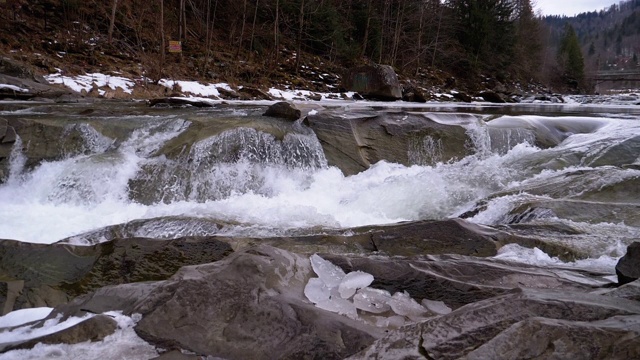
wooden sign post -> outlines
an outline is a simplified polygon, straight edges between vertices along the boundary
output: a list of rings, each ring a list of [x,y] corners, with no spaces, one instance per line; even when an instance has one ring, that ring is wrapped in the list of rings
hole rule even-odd
[[[182,50],[181,41],[176,41],[170,40],[169,43],[169,52],[172,53],[182,53]]]

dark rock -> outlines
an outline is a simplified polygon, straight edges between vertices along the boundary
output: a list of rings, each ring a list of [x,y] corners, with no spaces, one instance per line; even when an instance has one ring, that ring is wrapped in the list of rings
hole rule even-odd
[[[6,119],[0,118],[0,140],[1,140],[5,137],[6,131],[7,133],[8,124]]]
[[[506,100],[499,94],[493,91],[487,91],[489,90],[485,91],[479,92],[477,96],[481,97],[483,99],[488,102],[495,103],[506,103]]]
[[[83,308],[106,310],[115,310],[125,306],[125,314],[140,313],[143,317],[134,329],[145,340],[167,350],[182,349],[201,355],[237,359],[299,359],[308,357],[322,359],[341,359],[363,349],[381,335],[381,331],[354,320],[319,309],[304,299],[303,289],[313,272],[308,258],[268,246],[258,246],[243,252],[239,252],[218,263],[184,267],[169,280],[155,283],[149,293],[149,284],[120,285],[85,296],[59,308],[66,314],[73,314]],[[146,287],[137,294],[134,289],[139,285]]]
[[[462,92],[454,91],[451,92],[451,93],[455,99],[459,100],[463,102],[469,103],[473,101],[473,98],[467,94]]]
[[[635,280],[635,281],[625,284],[614,289],[609,290],[599,293],[602,295],[623,298],[638,301],[640,301],[640,280]]]
[[[294,104],[287,102],[277,102],[272,105],[268,107],[263,116],[276,117],[285,119],[295,121],[299,119],[301,115],[301,110],[297,108]]]
[[[369,234],[378,251],[388,254],[408,256],[420,254],[455,254],[470,255],[482,257],[496,255],[497,251],[496,240],[500,235],[498,231],[480,226],[460,219],[452,219],[440,221],[421,221],[402,224],[392,225],[387,228],[383,226],[375,227]],[[360,230],[354,228],[354,232]]]
[[[0,240],[0,281],[23,280],[25,289],[10,308],[15,309],[36,306],[54,306],[79,295],[84,294],[104,286],[132,282],[161,280],[171,277],[181,266],[219,261],[233,251],[228,244],[212,238],[208,239],[183,238],[163,241],[151,239],[136,238],[138,239],[121,239],[90,246],[76,246],[60,244],[45,245],[6,240]]]
[[[352,111],[346,114],[342,111],[330,110],[307,116],[304,122],[314,130],[322,146],[329,165],[339,167],[347,176],[366,170],[373,164],[381,160],[409,165],[430,165],[441,161],[446,162],[456,158],[461,158],[472,153],[467,145],[470,140],[462,122],[473,123],[479,120],[474,116],[469,114],[466,118],[458,116],[455,121],[447,124],[447,118],[443,117],[432,120],[433,115],[425,114],[388,111]],[[424,144],[429,142],[431,148]]]
[[[623,360],[640,358],[640,316],[617,316],[606,320],[590,322],[583,322],[541,318],[532,318],[516,323],[477,349],[467,354],[464,358],[470,360],[475,359],[479,360],[490,359],[582,359]]]
[[[178,350],[173,350],[161,354],[160,356],[153,358],[149,360],[201,360],[202,358],[201,356],[193,354],[185,354],[182,352]]]
[[[618,277],[618,283],[621,285],[627,284],[640,278],[640,242],[635,242],[627,247],[627,251],[625,255],[619,260],[616,266],[616,273]]]
[[[215,88],[217,89],[223,99],[236,99],[240,98],[240,95],[236,92],[235,91],[219,87]]]
[[[562,320],[589,322],[602,320],[619,315],[640,315],[640,303],[634,301],[603,296],[536,289],[517,289],[508,294],[473,303],[460,308],[446,315],[420,323],[403,327],[378,340],[366,350],[350,358],[353,359],[390,358],[414,358],[457,359],[465,356],[497,336],[502,332],[518,322],[532,318],[539,317]]]
[[[214,105],[212,102],[204,100],[196,100],[188,98],[169,97],[167,98],[162,98],[150,99],[148,102],[149,106],[158,106],[162,105],[175,106],[183,106],[188,105],[196,107],[213,107]]]
[[[322,95],[316,93],[312,93],[307,97],[311,100],[317,101],[321,101],[322,99]]]
[[[238,91],[242,100],[272,100],[272,97],[268,94],[261,90],[255,88],[247,87],[243,87],[238,90]]]
[[[385,65],[379,65],[366,65],[350,69],[343,77],[343,82],[342,86],[347,90],[357,92],[367,99],[389,101],[394,101],[402,98],[402,89],[395,72],[391,66]]]
[[[117,322],[111,317],[104,315],[96,315],[73,326],[63,330],[54,333],[18,343],[0,344],[0,352],[21,349],[29,349],[40,343],[43,344],[75,344],[89,341],[94,342],[103,340],[106,337],[114,333],[117,328]],[[45,320],[40,321],[42,324]]]
[[[418,88],[413,86],[409,86],[409,87],[403,89],[403,95],[402,97],[403,101],[411,102],[426,103],[427,99],[424,93],[421,89]]]
[[[14,143],[17,139],[17,135],[15,129],[12,127],[8,126],[5,130],[4,137],[3,135],[1,143]]]
[[[365,98],[363,96],[358,93],[354,93],[352,97],[353,100],[365,100]]]
[[[0,74],[21,79],[26,79],[34,81],[43,84],[47,84],[46,80],[35,72],[32,67],[20,62],[6,57],[0,56]]]
[[[335,254],[322,254],[323,258],[341,267],[345,272],[362,271],[374,275],[372,287],[386,290],[392,293],[406,291],[415,299],[419,301],[425,299],[444,302],[449,307],[455,309],[468,304],[505,294],[515,288],[520,287],[563,290],[569,292],[588,292],[594,287],[605,285],[606,281],[599,277],[586,272],[552,268],[548,267],[544,269],[535,266],[513,263],[505,263],[489,258],[484,259],[457,255],[439,255],[406,257],[358,256],[347,256]]]

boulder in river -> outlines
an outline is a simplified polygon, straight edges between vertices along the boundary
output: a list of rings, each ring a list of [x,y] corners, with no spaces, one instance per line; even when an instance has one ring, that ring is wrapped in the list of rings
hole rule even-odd
[[[618,281],[620,285],[624,285],[640,278],[640,242],[635,242],[627,247],[627,251],[625,255],[619,260],[616,266],[616,273],[618,277]]]
[[[293,104],[289,102],[281,101],[283,102],[278,102],[268,107],[263,116],[274,117],[281,118],[294,121],[299,119],[301,115],[301,110],[299,109]]]
[[[375,100],[394,101],[402,98],[402,88],[399,82],[397,75],[391,66],[373,64],[375,65],[365,65],[350,69],[346,73],[343,78],[343,86],[346,90],[357,92],[367,99]]]
[[[336,110],[325,110],[307,116],[304,122],[315,132],[322,146],[329,165],[338,167],[347,175],[352,175],[368,169],[372,164],[382,160],[408,165],[432,165],[438,162],[445,162],[468,155],[473,151],[468,145],[471,141],[464,125],[468,125],[479,121],[474,115],[427,114],[392,111],[352,111],[348,113]]]

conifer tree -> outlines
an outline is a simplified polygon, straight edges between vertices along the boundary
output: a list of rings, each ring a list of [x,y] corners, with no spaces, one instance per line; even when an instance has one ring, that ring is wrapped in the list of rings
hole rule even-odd
[[[584,81],[584,60],[578,38],[573,28],[570,24],[566,24],[565,31],[558,53],[558,63],[560,67],[561,74],[567,84],[575,88],[583,85]]]

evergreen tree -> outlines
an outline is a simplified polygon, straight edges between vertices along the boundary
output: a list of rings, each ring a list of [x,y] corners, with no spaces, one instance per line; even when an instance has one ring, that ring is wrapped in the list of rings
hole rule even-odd
[[[573,28],[569,23],[565,27],[565,32],[561,42],[558,54],[558,63],[563,77],[568,84],[576,88],[584,84],[584,60],[578,38]]]

